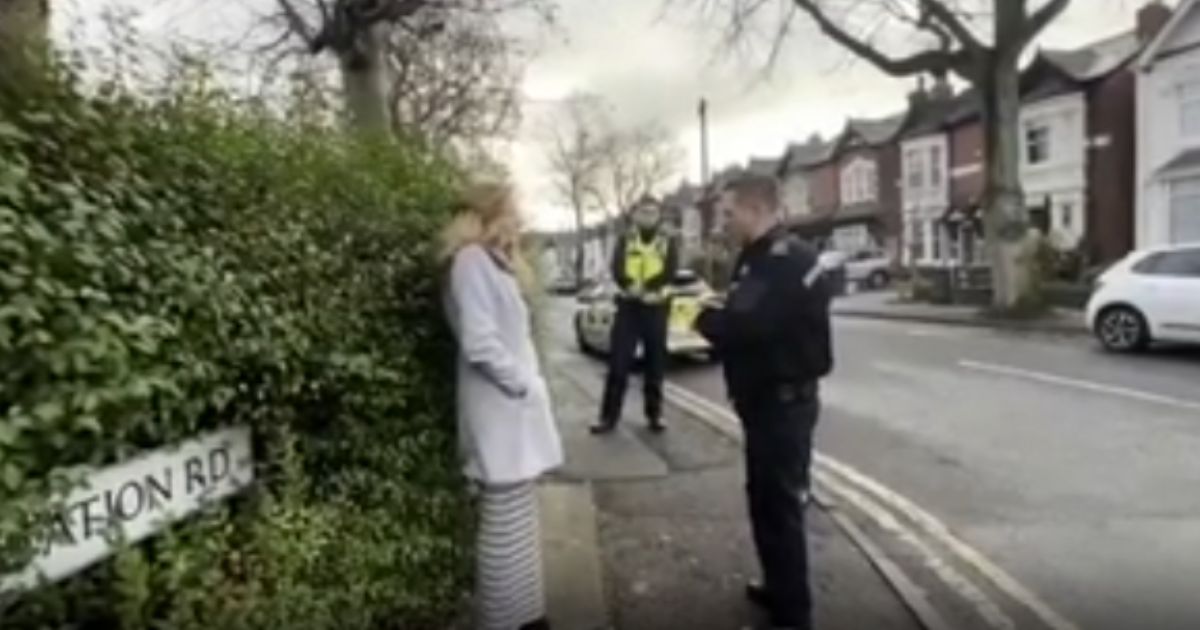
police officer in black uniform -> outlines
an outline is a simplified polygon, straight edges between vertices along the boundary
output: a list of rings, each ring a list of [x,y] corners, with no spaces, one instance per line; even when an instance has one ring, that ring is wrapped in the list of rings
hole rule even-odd
[[[781,227],[778,216],[779,192],[775,178],[748,175],[727,184],[720,201],[729,233],[743,247],[734,268],[731,287],[723,304],[710,304],[698,318],[697,329],[712,342],[723,363],[728,392],[744,428],[749,512],[764,581],[747,585],[747,596],[770,613],[771,627],[810,630],[812,605],[809,585],[805,523],[813,433],[819,413],[818,380],[832,370],[829,305],[830,292],[814,251]]]
[[[599,422],[591,428],[592,434],[610,433],[620,421],[629,375],[639,343],[642,351],[643,368],[644,410],[650,429],[657,433],[665,430],[662,421],[662,387],[665,369],[670,303],[670,283],[676,274],[678,263],[677,246],[663,225],[662,209],[656,199],[646,196],[632,207],[629,214],[632,224],[618,242],[613,254],[612,275],[620,291],[617,297],[617,312],[612,326],[608,370]]]

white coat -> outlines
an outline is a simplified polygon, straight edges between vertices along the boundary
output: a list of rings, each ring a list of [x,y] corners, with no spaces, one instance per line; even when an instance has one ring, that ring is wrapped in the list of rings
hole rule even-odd
[[[464,472],[469,477],[487,484],[526,482],[563,463],[563,449],[554,418],[547,384],[542,375],[534,345],[529,311],[515,277],[505,269],[480,245],[468,245],[455,254],[450,275],[446,304],[448,319],[458,341],[457,392],[457,413],[460,450],[464,460]]]

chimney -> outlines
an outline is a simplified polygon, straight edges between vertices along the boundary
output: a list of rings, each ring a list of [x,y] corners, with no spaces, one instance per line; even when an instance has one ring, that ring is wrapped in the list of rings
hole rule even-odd
[[[909,99],[910,107],[915,108],[923,107],[929,100],[929,95],[926,90],[925,85],[925,77],[919,76],[917,80],[917,86],[915,90],[909,93]]]
[[[946,75],[944,74],[935,77],[933,86],[930,90],[929,95],[930,100],[943,103],[951,100],[954,95],[953,89]]]
[[[1172,17],[1172,11],[1160,0],[1152,0],[1137,12],[1137,31],[1139,43],[1146,46],[1162,29]]]

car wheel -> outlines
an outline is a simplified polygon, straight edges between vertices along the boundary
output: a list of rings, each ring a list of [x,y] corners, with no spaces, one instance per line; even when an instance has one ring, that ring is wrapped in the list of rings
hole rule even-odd
[[[886,271],[878,270],[871,273],[868,279],[868,285],[870,288],[879,289],[885,288],[888,284],[890,279],[889,275]]]
[[[1108,350],[1116,352],[1133,352],[1143,350],[1150,344],[1149,328],[1144,316],[1134,308],[1123,306],[1115,306],[1105,309],[1097,318],[1094,331],[1101,344]]]

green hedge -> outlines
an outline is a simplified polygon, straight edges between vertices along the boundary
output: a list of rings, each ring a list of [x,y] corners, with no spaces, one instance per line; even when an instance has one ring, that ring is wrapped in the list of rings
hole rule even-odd
[[[184,88],[150,102],[111,90],[86,98],[66,83],[4,100],[0,119],[0,479],[0,571],[23,565],[48,509],[44,498],[71,481],[59,471],[74,465],[102,465],[224,425],[252,425],[261,483],[247,495],[179,526],[65,582],[0,602],[3,628],[436,628],[459,607],[469,571],[469,508],[454,459],[451,412],[451,344],[441,324],[432,251],[458,178],[453,167],[413,147],[360,143],[319,125],[289,122],[222,97]]]

